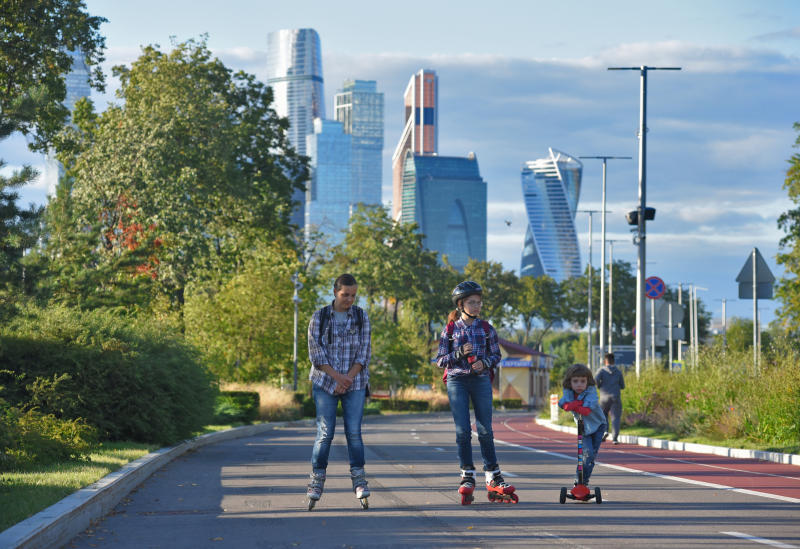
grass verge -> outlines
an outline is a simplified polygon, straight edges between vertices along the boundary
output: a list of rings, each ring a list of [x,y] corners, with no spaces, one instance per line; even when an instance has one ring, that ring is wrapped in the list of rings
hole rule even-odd
[[[99,445],[90,453],[88,461],[70,461],[18,470],[0,472],[0,532],[46,508],[78,490],[91,484],[131,462],[159,448],[159,446],[129,442],[106,442]],[[200,435],[232,428],[232,425],[212,425],[204,428],[195,435]]]

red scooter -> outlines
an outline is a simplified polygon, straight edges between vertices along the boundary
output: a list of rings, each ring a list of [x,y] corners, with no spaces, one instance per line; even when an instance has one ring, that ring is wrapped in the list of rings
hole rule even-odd
[[[602,504],[602,497],[600,487],[595,487],[592,491],[584,484],[583,469],[584,460],[583,457],[583,447],[582,442],[584,431],[584,426],[583,417],[579,415],[577,428],[578,430],[578,466],[577,471],[578,475],[577,484],[570,490],[566,487],[562,487],[559,500],[561,504],[565,503],[567,499],[586,502],[594,498],[597,504]]]

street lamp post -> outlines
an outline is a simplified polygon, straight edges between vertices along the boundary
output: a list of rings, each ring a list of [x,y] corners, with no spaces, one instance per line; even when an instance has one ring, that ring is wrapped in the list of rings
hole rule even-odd
[[[610,239],[606,241],[609,243],[609,277],[608,300],[608,352],[613,352],[613,246],[615,242],[619,242],[622,240],[614,239]]]
[[[646,121],[647,73],[651,70],[680,70],[680,67],[649,67],[643,65],[639,67],[609,67],[608,70],[635,70],[640,72],[640,114],[639,141],[639,196],[637,238],[638,253],[637,262],[637,293],[636,320],[636,376],[639,377],[644,350],[645,302],[646,229],[645,224],[646,202]]]
[[[588,312],[587,316],[588,332],[587,343],[588,341],[587,352],[587,360],[589,368],[592,368],[592,314],[592,280],[593,276],[592,269],[592,250],[593,228],[593,214],[600,212],[597,210],[577,210],[580,212],[589,214],[589,232],[588,283]]]
[[[612,159],[630,159],[633,157],[625,156],[614,156],[601,155],[597,156],[580,156],[581,159],[602,159],[602,194],[601,217],[601,263],[600,296],[599,331],[599,350],[600,360],[604,356],[605,338],[605,325],[604,321],[605,309],[605,271],[606,227],[606,192],[607,160]]]

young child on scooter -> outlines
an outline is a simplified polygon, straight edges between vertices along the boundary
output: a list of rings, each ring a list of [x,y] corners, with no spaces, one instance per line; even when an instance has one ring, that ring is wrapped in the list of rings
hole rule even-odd
[[[604,433],[607,429],[606,418],[599,404],[599,399],[593,376],[590,369],[586,365],[580,364],[573,364],[566,372],[562,385],[564,389],[563,394],[558,404],[564,410],[571,411],[577,425],[579,417],[583,416],[584,432],[582,441],[584,458],[583,471],[583,484],[588,486],[590,478]],[[578,476],[576,468],[576,485]]]

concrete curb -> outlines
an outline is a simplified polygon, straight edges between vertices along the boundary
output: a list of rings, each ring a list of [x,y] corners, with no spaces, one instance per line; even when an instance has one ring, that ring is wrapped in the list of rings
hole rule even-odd
[[[741,459],[752,459],[768,461],[781,464],[800,466],[800,455],[755,450],[732,448],[658,439],[620,434],[618,439],[623,443],[676,451],[683,451],[693,453],[703,453]],[[577,435],[577,428],[555,424],[545,419],[535,418],[535,423],[557,431],[572,433]]]
[[[212,444],[243,437],[254,436],[285,425],[289,422],[279,422],[244,426],[203,435],[174,446],[160,449],[127,464],[87,487],[79,490],[47,508],[0,533],[0,548],[19,549],[42,549],[61,546],[91,525],[92,521],[102,518],[112,510],[120,500],[164,465],[188,451]]]

